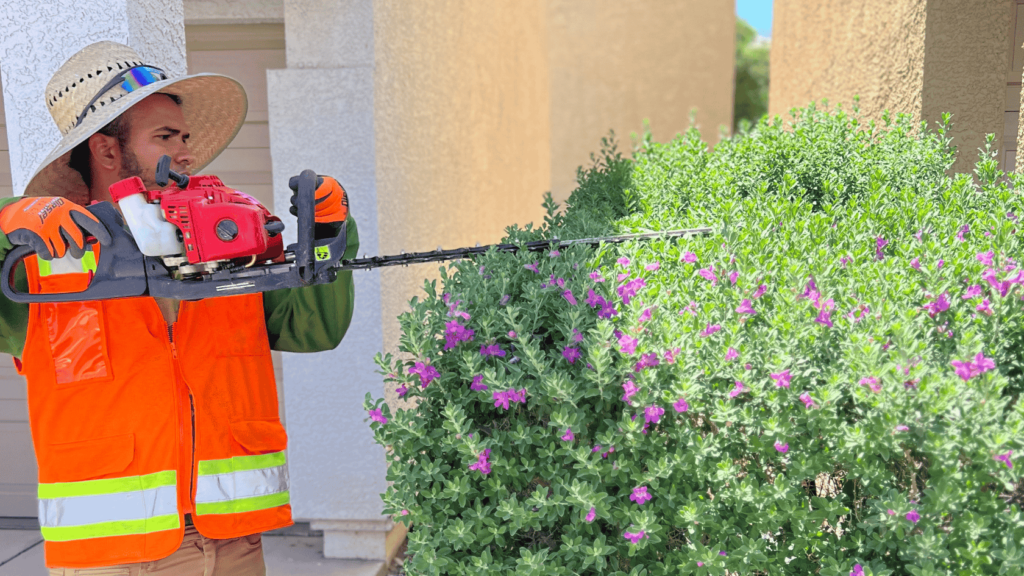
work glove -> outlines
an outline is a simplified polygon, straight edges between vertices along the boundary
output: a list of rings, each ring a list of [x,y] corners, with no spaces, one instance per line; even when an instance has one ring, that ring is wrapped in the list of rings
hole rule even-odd
[[[67,251],[75,258],[82,258],[87,246],[83,231],[96,238],[101,245],[109,245],[111,241],[110,233],[98,219],[82,207],[64,198],[58,197],[27,197],[7,205],[0,213],[0,228],[13,245],[29,245],[37,255],[45,260],[63,257]]]
[[[334,178],[327,176],[318,176],[315,193],[315,215],[316,230],[314,236],[319,239],[335,236],[340,230],[348,215],[349,203],[347,193],[343,187]],[[290,213],[297,216],[297,206],[298,176],[294,176],[289,179],[289,187],[292,191]]]

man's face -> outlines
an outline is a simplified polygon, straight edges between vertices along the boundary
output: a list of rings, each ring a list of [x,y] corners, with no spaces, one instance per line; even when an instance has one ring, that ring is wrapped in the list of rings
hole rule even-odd
[[[141,101],[128,111],[129,135],[125,150],[122,150],[121,178],[139,176],[149,190],[160,188],[155,181],[156,166],[161,156],[168,155],[172,158],[171,169],[180,173],[190,173],[195,160],[188,148],[189,127],[185,120],[181,107],[166,95],[154,94]]]

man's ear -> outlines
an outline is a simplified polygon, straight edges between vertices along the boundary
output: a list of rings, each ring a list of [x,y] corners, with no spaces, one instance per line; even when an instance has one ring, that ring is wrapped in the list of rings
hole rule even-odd
[[[103,172],[119,173],[121,166],[121,161],[122,153],[117,137],[96,133],[89,137],[89,146],[91,154],[92,170],[93,174],[97,174]]]

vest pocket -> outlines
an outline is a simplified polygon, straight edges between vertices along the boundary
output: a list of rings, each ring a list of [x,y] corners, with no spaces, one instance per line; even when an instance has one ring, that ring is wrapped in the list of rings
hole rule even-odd
[[[135,439],[133,434],[62,444],[51,444],[40,458],[41,478],[56,478],[58,482],[40,482],[38,492],[40,528],[44,539],[50,542],[65,542],[98,538],[146,534],[153,532],[179,529],[179,518],[177,509],[176,470],[167,470],[141,475],[125,474],[134,459]],[[113,478],[99,477],[120,474]]]
[[[242,447],[236,456],[215,460],[201,460],[198,465],[196,500],[196,515],[247,513],[282,506],[289,502],[289,482],[285,449],[287,441],[286,434],[278,419],[234,422],[230,426],[232,436]]]
[[[112,379],[108,355],[102,304],[98,302],[72,302],[43,304],[41,311],[46,328],[53,363],[57,388],[68,386],[108,380]]]
[[[134,434],[127,434],[105,438],[49,445],[44,455],[40,456],[40,465],[42,469],[52,473],[46,476],[56,476],[62,482],[85,480],[123,471],[127,468],[134,458]]]

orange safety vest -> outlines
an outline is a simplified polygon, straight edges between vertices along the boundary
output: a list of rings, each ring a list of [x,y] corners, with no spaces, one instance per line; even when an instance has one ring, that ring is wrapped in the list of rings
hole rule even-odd
[[[260,294],[181,302],[177,323],[167,325],[154,298],[142,297],[90,302],[32,304],[19,372],[27,377],[30,425],[39,471],[39,515],[47,567],[85,568],[156,560],[174,553],[183,541],[184,515],[191,512],[196,529],[209,538],[233,538],[292,525],[285,453],[287,438],[279,419],[276,387]],[[78,291],[87,286],[94,260],[87,252],[81,273],[51,274],[46,261],[25,260],[31,293]]]

